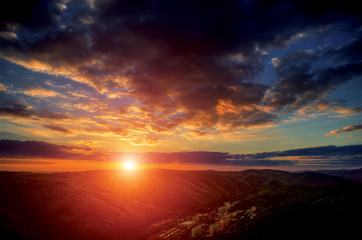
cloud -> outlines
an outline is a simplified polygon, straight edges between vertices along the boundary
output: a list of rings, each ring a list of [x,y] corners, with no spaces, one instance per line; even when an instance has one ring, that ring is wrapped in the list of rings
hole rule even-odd
[[[267,106],[272,107],[276,110],[282,112],[291,112],[314,104],[318,105],[321,103],[331,105],[328,110],[335,109],[337,112],[338,106],[329,103],[328,93],[344,83],[354,78],[362,75],[362,57],[352,56],[346,61],[340,62],[336,60],[333,67],[321,64],[321,61],[324,61],[326,55],[331,58],[339,59],[351,55],[351,51],[352,45],[361,45],[361,38],[341,48],[332,50],[327,53],[321,54],[325,57],[318,56],[312,52],[307,50],[298,51],[287,54],[279,59],[277,69],[275,67],[276,75],[279,79],[277,83],[266,91],[263,102]],[[315,65],[321,65],[317,69]]]
[[[31,107],[25,105],[14,100],[9,101],[3,102],[0,108],[0,114],[4,116],[12,116],[24,118],[35,118],[56,119],[65,119],[69,118],[67,115],[59,112],[54,112],[49,110],[43,109],[34,109]]]
[[[57,132],[68,133],[70,132],[68,129],[58,126],[48,124],[42,125],[42,126],[46,128]]]
[[[332,166],[347,167],[357,167],[362,165],[362,145],[358,145],[336,146],[330,145],[328,146],[310,147],[297,149],[293,149],[282,151],[265,152],[261,153],[247,154],[238,154],[230,155],[230,159],[242,162],[244,161],[251,162],[255,161],[256,162],[264,160],[270,163],[278,163],[279,160],[281,165],[289,164],[295,167],[306,167],[319,166],[320,168]]]
[[[7,40],[11,40],[9,41],[17,39],[17,35],[13,32],[7,31],[0,31],[0,38],[6,39]]]
[[[14,1],[10,2],[0,10],[0,30],[4,30],[15,29],[22,27],[29,28],[35,28],[39,29],[43,27],[48,27],[52,25],[60,15],[61,13],[57,6],[57,1],[37,0],[35,1],[28,1],[24,2],[20,1]]]
[[[0,92],[3,91],[4,92],[8,90],[8,87],[2,83],[0,83]]]
[[[355,124],[357,125],[348,126],[341,129],[339,129],[329,132],[331,133],[326,134],[327,136],[336,135],[341,133],[345,133],[359,130],[362,130],[362,124]]]
[[[280,59],[276,58],[272,58],[271,61],[271,65],[272,63],[273,67],[278,67],[280,65],[281,61]]]
[[[128,153],[124,152],[97,152],[89,148],[83,148],[60,145],[39,141],[34,141],[0,140],[0,148],[1,158],[13,158],[17,159],[28,158],[62,159],[81,160],[104,161],[120,161],[131,158],[143,164],[171,164],[175,163],[184,164],[227,166],[267,167],[278,167],[283,166],[288,167],[304,167],[320,165],[322,167],[333,165],[348,167],[362,166],[362,145],[333,146],[331,145],[327,146],[311,147],[278,151],[247,154],[234,154],[222,152],[209,152],[205,151],[189,152],[173,152],[169,153],[159,152]]]
[[[1,158],[25,158],[29,157],[34,158],[59,159],[68,159],[79,160],[88,159],[92,157],[88,155],[83,151],[89,151],[91,149],[83,148],[73,147],[62,145],[58,145],[45,142],[41,141],[36,141],[30,140],[26,141],[10,140],[0,140],[0,148]],[[82,150],[83,152],[78,152]]]
[[[276,154],[276,156],[313,156],[330,157],[337,158],[345,156],[351,156],[360,155],[362,152],[361,145],[357,145],[337,146],[330,145],[328,146],[311,147],[305,148],[295,149],[277,152],[273,152],[270,154]]]
[[[38,97],[43,97],[41,98],[48,97],[55,97],[60,95],[60,93],[53,91],[42,88],[35,88],[31,89],[27,89],[23,91],[23,93],[31,96]]]
[[[339,106],[337,106],[336,105],[334,113],[335,111],[336,113],[340,114],[333,117],[344,117],[354,115],[362,112],[362,108],[360,107],[351,108],[347,108]]]
[[[361,73],[360,55],[355,53],[360,40],[338,50],[331,51],[322,56],[308,50],[288,54],[271,60],[279,80],[276,84],[257,81],[257,77],[263,70],[268,51],[281,47],[286,47],[294,41],[307,36],[306,32],[343,22],[348,30],[353,31],[359,28],[357,5],[353,2],[342,6],[332,3],[321,8],[309,1],[247,1],[243,2],[235,1],[208,2],[188,0],[171,1],[54,1],[41,0],[23,2],[21,10],[17,1],[13,1],[0,11],[0,31],[16,34],[12,40],[0,38],[0,57],[33,70],[67,77],[95,88],[100,96],[117,99],[117,93],[127,93],[129,104],[140,106],[139,119],[143,118],[143,126],[138,130],[161,132],[167,129],[188,126],[191,131],[208,131],[266,126],[279,121],[281,113],[296,111],[311,103],[326,99],[326,94],[336,87]],[[58,118],[65,117],[63,113],[48,112],[14,104],[1,110],[5,114],[22,117],[34,116],[48,118]],[[316,68],[318,62],[330,56],[347,62],[343,65],[333,67]],[[52,97],[56,93],[39,89],[24,93],[38,97]],[[85,111],[92,111],[80,102],[76,107]],[[105,110],[93,107],[94,113]],[[128,117],[128,123],[135,119]],[[110,111],[113,107],[105,106]]]

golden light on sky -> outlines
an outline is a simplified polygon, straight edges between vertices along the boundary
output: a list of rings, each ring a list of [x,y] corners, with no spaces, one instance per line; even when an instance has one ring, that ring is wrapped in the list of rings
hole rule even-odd
[[[126,160],[128,161],[123,162],[123,169],[128,171],[132,171],[136,169],[136,164],[135,162],[131,160]]]
[[[353,6],[349,9],[329,5],[316,9],[307,2],[283,1],[277,4],[257,4],[252,1],[221,1],[217,4],[200,1],[183,1],[171,4],[166,1],[91,1],[57,1],[43,0],[40,5],[45,8],[38,9],[37,1],[31,1],[19,11],[18,6],[7,6],[0,16],[0,164],[0,170],[26,170],[55,171],[98,168],[105,169],[112,165],[122,169],[120,155],[140,155],[138,169],[158,164],[172,168],[176,162],[183,169],[188,164],[206,169],[233,168],[245,167],[306,168],[306,162],[310,168],[354,168],[362,166],[361,152],[362,110],[360,90],[362,86],[362,56],[358,54],[362,44],[360,17]],[[274,7],[280,11],[275,15]]]

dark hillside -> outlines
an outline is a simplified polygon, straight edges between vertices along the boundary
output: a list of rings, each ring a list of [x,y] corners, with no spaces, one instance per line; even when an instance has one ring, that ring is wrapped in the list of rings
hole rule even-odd
[[[211,239],[226,239],[231,240],[242,239],[246,240],[257,239],[328,239],[352,239],[359,234],[359,227],[360,223],[358,220],[362,213],[362,208],[360,204],[362,200],[362,189],[361,185],[355,184],[321,188],[302,186],[285,186],[275,189],[267,189],[259,193],[250,196],[242,200],[235,206],[233,210],[240,209],[247,209],[254,205],[258,206],[257,215],[253,220],[247,219],[238,220],[231,228],[228,232],[224,232],[217,235]]]
[[[209,172],[196,172],[157,170],[150,170],[131,175],[126,175],[116,171],[100,171],[69,173],[43,174],[21,173],[1,173],[0,187],[1,191],[0,203],[2,236],[8,236],[8,239],[20,238],[33,239],[120,239],[134,239],[140,231],[155,221],[165,218],[177,217],[200,211],[204,211],[229,199],[234,200],[245,197],[251,190],[241,179],[227,173]]]
[[[319,173],[308,172],[306,173],[297,174],[297,178],[294,179],[291,183],[291,185],[302,186],[310,186],[319,187],[336,186],[340,185],[343,183],[347,184],[350,181],[341,177],[331,176]]]
[[[338,176],[353,180],[357,181],[362,182],[362,168],[358,169],[348,170],[324,170],[316,171],[322,174],[325,174],[333,176]]]
[[[153,223],[166,219],[178,219],[191,214],[208,212],[226,201],[242,200],[240,207],[256,202],[261,206],[268,207],[273,207],[294,202],[301,196],[310,196],[305,198],[305,202],[327,202],[333,205],[333,198],[329,196],[338,196],[343,199],[344,195],[339,196],[337,189],[334,195],[327,195],[326,199],[320,198],[325,192],[321,187],[347,189],[343,186],[354,186],[354,182],[338,177],[334,177],[321,174],[298,173],[264,170],[251,170],[240,172],[195,171],[146,170],[128,174],[118,171],[98,171],[45,174],[5,172],[0,172],[0,225],[2,239],[129,239],[136,239],[142,236],[142,231]],[[305,186],[313,186],[313,191],[309,188],[306,195]],[[313,199],[313,192],[319,197]]]

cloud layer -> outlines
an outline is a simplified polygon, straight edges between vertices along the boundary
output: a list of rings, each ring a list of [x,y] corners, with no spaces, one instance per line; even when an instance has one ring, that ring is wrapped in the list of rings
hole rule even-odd
[[[361,154],[355,151],[357,138],[344,138],[346,147],[332,146],[275,151],[273,149],[313,145],[342,144],[339,139],[326,136],[359,130],[361,125],[347,126],[362,113],[359,94],[354,100],[349,93],[352,88],[358,89],[362,75],[361,13],[357,1],[331,2],[322,7],[311,1],[299,0],[256,1],[151,0],[41,0],[19,1],[15,0],[0,9],[0,115],[4,133],[0,137],[28,141],[2,140],[2,156],[10,159],[41,158],[106,161],[112,162],[126,156],[128,152],[146,152],[133,154],[142,162],[153,164],[171,163],[228,166],[262,167],[327,165],[358,166]],[[348,123],[342,125],[342,117],[348,117]],[[244,152],[257,152],[253,154],[230,154]],[[323,129],[318,129],[322,124],[316,122],[323,119]]]
[[[55,1],[37,1],[28,1],[20,11],[16,0],[1,11],[0,41],[1,57],[30,69],[66,77],[95,88],[99,94],[125,102],[117,109],[121,113],[132,115],[132,109],[138,108],[138,112],[125,121],[142,122],[137,128],[150,134],[166,131],[180,127],[205,134],[215,131],[221,131],[260,126],[276,123],[282,118],[281,114],[298,111],[308,106],[323,105],[335,110],[335,103],[328,98],[328,93],[341,84],[361,75],[361,40],[358,34],[360,16],[354,1],[342,6],[330,3],[322,8],[317,6],[311,1],[229,1],[213,2],[195,1]],[[271,60],[274,67],[276,82],[258,81],[268,58],[268,52],[282,47],[286,47],[309,34],[327,35],[341,24],[357,38],[336,49],[327,48],[317,52],[306,50],[291,51]],[[66,114],[31,108],[13,101],[0,110],[4,114],[21,117],[31,116],[55,119],[65,118]],[[28,96],[46,98],[63,97],[50,89],[33,88],[24,91]],[[104,109],[92,109],[106,115],[117,110],[105,105]],[[333,59],[333,66],[320,64],[327,59]],[[78,105],[82,110],[90,112],[90,106]]]
[[[257,167],[302,167],[306,168],[315,166],[320,168],[333,166],[340,167],[362,167],[362,145],[334,146],[328,146],[312,147],[279,151],[248,154],[234,154],[218,152],[208,152],[204,151],[192,152],[180,152],[166,153],[156,152],[136,153],[114,152],[98,152],[88,148],[76,148],[68,146],[52,144],[40,141],[0,140],[0,148],[1,158],[6,159],[13,158],[15,163],[17,163],[17,159],[28,158],[57,159],[105,161],[114,161],[116,162],[131,158],[143,164],[171,164],[175,163],[186,164],[209,165],[222,166]],[[12,159],[7,162],[11,163]]]

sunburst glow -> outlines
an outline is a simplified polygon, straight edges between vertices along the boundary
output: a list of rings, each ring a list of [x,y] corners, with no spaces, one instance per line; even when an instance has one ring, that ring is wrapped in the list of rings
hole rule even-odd
[[[132,171],[135,170],[136,166],[135,162],[131,161],[125,161],[123,164],[123,168],[128,171]]]

